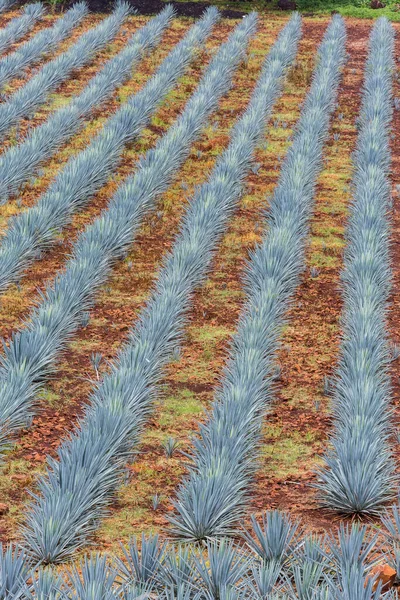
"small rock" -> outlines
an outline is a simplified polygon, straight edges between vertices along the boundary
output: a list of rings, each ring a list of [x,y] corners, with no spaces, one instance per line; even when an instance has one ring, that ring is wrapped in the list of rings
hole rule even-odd
[[[284,10],[289,10],[293,11],[297,9],[297,5],[295,1],[293,0],[278,0],[278,1],[277,5],[279,9]]]
[[[9,510],[9,506],[8,505],[4,503],[0,503],[0,516],[7,514]]]
[[[371,8],[374,9],[381,9],[386,7],[385,3],[380,0],[371,0],[370,5]]]
[[[376,580],[373,587],[374,592],[377,588],[380,582],[382,586],[382,592],[385,592],[392,588],[394,583],[396,579],[396,570],[386,563],[385,565],[380,565],[371,570],[371,576],[376,576]]]

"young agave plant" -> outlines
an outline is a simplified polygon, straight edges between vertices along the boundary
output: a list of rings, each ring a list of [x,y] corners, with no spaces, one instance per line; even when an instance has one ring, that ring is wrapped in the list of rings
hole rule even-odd
[[[271,598],[273,593],[278,588],[283,586],[278,584],[280,578],[282,573],[282,566],[280,562],[272,560],[267,562],[258,562],[252,561],[251,570],[245,577],[243,581],[243,587],[248,593],[250,598],[254,598],[256,600],[262,600],[266,598]]]
[[[171,593],[174,589],[178,594],[178,590],[187,590],[192,590],[193,593],[199,591],[199,576],[196,571],[193,546],[180,545],[171,546],[165,554],[161,563],[161,567],[156,576],[157,582],[157,587],[160,589],[167,586]]]
[[[312,600],[315,591],[324,581],[324,563],[318,563],[312,560],[307,560],[300,564],[295,565],[292,571],[293,580],[290,584],[292,588],[294,596],[300,600]]]
[[[382,525],[384,526],[386,536],[390,543],[392,548],[392,553],[390,554],[389,563],[396,571],[396,576],[397,580],[400,580],[400,508],[399,504],[391,505],[390,509],[385,509],[381,518]]]
[[[153,495],[152,500],[152,507],[155,512],[159,507],[161,502],[161,496],[157,493]]]
[[[327,542],[329,550],[328,558],[332,561],[334,571],[340,576],[350,572],[353,568],[365,574],[368,569],[374,565],[374,561],[371,557],[372,552],[377,544],[377,536],[367,532],[367,527],[354,523],[350,526],[341,524],[338,533],[337,540],[333,537],[328,538]]]
[[[127,549],[123,548],[123,560],[118,560],[116,564],[118,568],[125,587],[135,585],[148,585],[156,583],[159,576],[162,570],[166,548],[165,544],[161,543],[158,536],[152,536],[147,539],[142,533],[140,549],[136,537],[131,541]]]
[[[275,510],[264,513],[260,524],[253,515],[251,518],[252,530],[244,530],[243,537],[250,549],[260,557],[264,564],[278,564],[282,567],[288,564],[298,543],[299,526],[299,522],[292,522],[289,516],[279,511]]]
[[[117,583],[117,571],[111,566],[107,556],[96,555],[95,554],[85,558],[79,565],[79,567],[74,566],[69,575],[69,579],[70,587],[68,591],[70,600],[117,600],[120,596],[120,589]]]
[[[206,592],[206,597],[210,598],[224,598],[235,597],[238,591],[236,588],[237,583],[242,580],[250,566],[248,558],[240,552],[238,547],[234,544],[225,540],[218,542],[207,541],[205,557],[202,553],[195,555],[194,560],[196,571],[199,577],[199,583]]]
[[[27,587],[25,591],[25,597],[29,600],[70,600],[71,596],[63,589],[64,583],[61,575],[58,575],[48,568],[40,569],[38,573],[32,573],[32,581]]]
[[[165,453],[168,458],[171,458],[175,453],[180,444],[179,441],[174,438],[170,437],[163,443],[163,446]]]
[[[100,365],[102,361],[103,355],[100,353],[92,353],[91,356],[91,363],[96,373],[97,380],[100,377],[99,372]]]
[[[350,566],[346,566],[345,570],[340,573],[338,577],[328,579],[328,588],[326,592],[329,594],[328,599],[337,600],[382,600],[383,596],[387,600],[392,597],[391,593],[387,595],[382,596],[382,587],[381,582],[377,581],[375,577],[370,577],[365,574],[364,570],[355,563]]]
[[[9,546],[4,549],[0,542],[0,598],[18,600],[23,598],[27,587],[27,581],[30,575],[31,562],[28,555],[23,549],[18,546]]]

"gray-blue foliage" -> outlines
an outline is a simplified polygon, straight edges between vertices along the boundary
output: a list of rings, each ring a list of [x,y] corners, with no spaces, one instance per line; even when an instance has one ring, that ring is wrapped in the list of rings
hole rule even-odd
[[[0,542],[0,598],[14,600],[18,600],[23,597],[24,588],[29,577],[31,568],[31,563],[30,559],[24,550],[18,546],[13,547],[9,546],[3,550],[3,546]]]
[[[394,477],[394,466],[388,439],[391,432],[390,379],[389,375],[390,349],[387,338],[386,313],[391,284],[389,241],[389,217],[390,185],[388,175],[390,164],[389,131],[392,114],[392,80],[394,69],[394,29],[384,17],[376,21],[371,34],[368,59],[366,66],[363,96],[359,120],[359,133],[353,161],[354,165],[350,211],[346,234],[347,243],[342,274],[342,282],[344,305],[342,313],[342,341],[333,397],[333,430],[325,458],[325,468],[319,472],[319,487],[323,503],[330,508],[343,513],[377,513],[393,493]]]
[[[114,13],[94,28],[86,32],[66,51],[44,65],[27,83],[8,98],[6,102],[0,105],[0,138],[4,137],[7,131],[23,117],[31,116],[35,111],[48,97],[49,93],[53,90],[75,70],[82,67],[90,61],[94,54],[106,45],[116,35],[121,24],[129,13],[129,6],[124,3],[118,4]],[[8,164],[2,156],[2,165],[7,168]],[[7,187],[7,181],[3,183],[1,178],[2,184]],[[40,146],[36,149],[40,153]]]
[[[2,29],[0,31],[0,53],[4,52],[13,44],[31,30],[43,14],[44,10],[42,3],[38,2],[39,3],[29,4],[24,8],[22,15],[14,18]]]
[[[300,20],[297,14],[291,20],[273,47],[248,108],[233,130],[231,142],[216,164],[208,179],[196,192],[187,210],[178,236],[160,271],[155,289],[130,334],[129,341],[119,354],[111,369],[95,390],[74,434],[59,448],[58,461],[50,460],[47,475],[39,481],[39,491],[29,512],[23,537],[34,556],[46,561],[59,561],[79,547],[96,526],[96,520],[102,516],[118,485],[125,465],[133,450],[150,411],[164,366],[173,353],[182,333],[193,290],[200,284],[208,270],[214,250],[242,193],[243,181],[251,166],[253,153],[265,125],[265,120],[281,88],[283,72],[294,56],[300,31]],[[229,86],[234,68],[242,58],[249,39],[255,28],[256,17],[251,13],[236,29],[214,58],[198,90],[175,125],[152,151],[140,162],[138,171],[117,196],[120,218],[114,218],[113,231],[105,227],[105,220],[92,230],[97,241],[106,228],[106,243],[129,244],[140,213],[166,186],[171,177],[187,154],[190,147],[187,143],[216,104],[217,99]],[[128,191],[130,202],[123,200]]]
[[[312,208],[316,180],[321,168],[323,144],[328,131],[331,113],[334,109],[341,70],[345,57],[345,25],[341,16],[335,16],[328,27],[318,52],[317,63],[312,81],[292,143],[282,166],[281,175],[269,207],[266,233],[263,240],[253,252],[245,270],[247,298],[232,344],[227,364],[207,419],[199,428],[199,435],[194,441],[193,455],[189,467],[189,474],[180,485],[175,502],[176,515],[170,518],[176,535],[188,540],[200,540],[233,533],[233,526],[243,515],[257,462],[259,442],[263,418],[272,400],[274,375],[273,370],[280,333],[289,301],[295,291],[299,276],[304,266],[303,250]]]
[[[10,8],[15,2],[15,0],[0,0],[0,13],[2,13]]]
[[[20,46],[16,51],[9,54],[0,60],[0,89],[7,82],[14,77],[22,74],[25,68],[40,61],[44,54],[49,52],[57,47],[60,42],[65,39],[68,35],[79,23],[87,13],[87,5],[83,2],[79,2],[66,12],[64,16],[58,19],[53,26],[40,31],[29,40]]]
[[[353,524],[351,528],[341,528],[338,537],[314,537],[311,544],[301,537],[297,539],[297,549],[283,568],[282,561],[264,561],[260,555],[245,547],[239,540],[236,544],[226,540],[208,542],[201,547],[189,544],[182,546],[170,546],[160,541],[158,536],[132,540],[123,551],[122,559],[113,559],[106,555],[95,554],[87,555],[72,567],[55,571],[35,565],[31,557],[18,547],[0,550],[0,591],[7,600],[163,600],[384,600],[394,600],[395,594],[381,594],[381,584],[375,586],[376,578],[371,572],[379,549],[376,536],[372,536],[362,527]],[[287,523],[289,531],[296,528],[287,515],[280,514],[278,521]],[[264,523],[272,521],[267,513],[261,517]],[[279,555],[278,547],[271,553]],[[381,560],[389,558],[385,554]]]
[[[5,354],[2,358],[0,377],[3,393],[0,400],[0,447],[3,451],[18,430],[31,419],[33,398],[38,387],[54,365],[56,359],[72,332],[80,326],[82,315],[91,303],[95,292],[107,277],[114,261],[119,258],[131,240],[140,222],[135,220],[143,217],[155,196],[164,189],[189,150],[191,142],[199,133],[203,120],[216,104],[229,83],[233,66],[227,72],[228,79],[222,78],[220,84],[214,82],[221,72],[215,68],[200,86],[198,93],[194,95],[182,117],[152,151],[141,161],[137,175],[128,179],[119,189],[99,218],[81,234],[74,247],[73,255],[64,272],[58,274],[42,295],[42,301],[32,313],[25,329],[13,335],[9,343],[4,343]],[[188,63],[195,47],[208,35],[218,15],[217,9],[210,9],[180,43],[178,55],[175,48],[165,60],[154,77],[156,83],[163,82],[163,87],[157,87],[158,99],[165,95]],[[144,126],[149,116],[148,102],[140,94],[137,108],[133,98],[131,103],[112,118],[116,126],[111,131],[113,141],[117,146],[122,127],[128,125]],[[97,152],[87,154],[86,150],[77,157],[77,166],[90,165],[96,175],[100,166],[100,152],[107,159],[108,139],[98,138]],[[241,53],[238,43],[243,41],[243,32],[240,28],[229,48],[236,51],[232,58],[221,62],[225,66],[234,65]],[[62,205],[56,210],[54,203],[60,202],[59,196],[55,191],[50,198],[45,216],[50,219],[56,216],[62,217]],[[82,182],[76,180],[79,171],[66,181],[66,187],[59,186],[66,193],[71,192],[67,184],[72,179],[79,191]],[[153,79],[143,89],[153,89]],[[133,132],[128,130],[126,137],[132,136]]]
[[[218,17],[217,9],[208,9],[203,18],[190,29],[188,33],[172,50],[155,73],[138,93],[132,95],[128,100],[114,115],[109,118],[101,131],[96,135],[87,148],[71,158],[47,190],[34,206],[11,220],[8,230],[1,242],[0,251],[0,290],[14,280],[24,267],[40,256],[40,252],[55,240],[59,231],[70,222],[73,214],[88,203],[90,199],[107,181],[119,163],[124,147],[135,139],[149,122],[152,115],[160,103],[176,83],[195,56],[195,52],[208,36]],[[91,90],[85,90],[81,99],[83,106],[91,95]],[[161,22],[157,21],[156,30]],[[160,18],[163,23],[164,13]]]
[[[131,76],[133,65],[151,48],[158,42],[173,14],[172,8],[168,5],[161,13],[132,36],[125,47],[114,57],[107,62],[100,72],[93,76],[82,92],[71,100],[67,106],[59,108],[41,125],[30,132],[20,145],[11,147],[0,156],[0,172],[1,202],[5,202],[9,196],[15,194],[29,178],[37,172],[39,166],[53,155],[62,144],[66,143],[80,128],[92,110],[111,95],[114,90]],[[43,101],[46,95],[46,89],[42,90],[42,71],[47,70],[50,76],[49,83],[55,78],[67,76],[70,71],[87,62],[92,54],[109,40],[116,32],[124,14],[123,5],[108,19],[93,30],[88,32],[66,53],[55,59],[49,66],[54,63],[52,68],[46,67],[6,103],[0,106],[0,131],[6,131],[15,118],[24,113],[27,106],[32,107]]]

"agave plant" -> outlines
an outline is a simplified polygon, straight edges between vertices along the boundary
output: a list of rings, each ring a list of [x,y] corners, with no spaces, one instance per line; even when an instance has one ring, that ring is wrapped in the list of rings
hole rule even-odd
[[[400,577],[400,506],[397,504],[391,506],[390,509],[385,509],[381,517],[381,521],[384,527],[384,532],[391,545],[392,551],[389,562],[396,571],[396,576],[399,581]]]
[[[246,270],[245,285],[248,297],[233,340],[229,357],[207,420],[199,427],[199,436],[194,442],[193,456],[189,474],[180,485],[175,503],[176,515],[170,518],[176,536],[191,540],[199,540],[232,534],[235,523],[243,516],[253,475],[256,467],[261,430],[262,418],[272,399],[273,379],[270,374],[276,359],[279,335],[288,304],[294,293],[299,276],[304,268],[303,252],[313,200],[315,183],[321,167],[323,142],[328,132],[330,116],[334,109],[341,70],[345,57],[345,26],[342,18],[335,15],[329,26],[319,49],[316,68],[310,90],[305,101],[294,139],[282,167],[281,176],[272,199],[267,217],[267,232],[262,242],[251,255]]]
[[[142,533],[140,549],[136,537],[131,541],[127,549],[123,549],[123,560],[117,562],[118,567],[125,586],[131,586],[135,584],[154,584],[159,578],[166,550],[166,544],[162,543],[157,535],[146,538]]]
[[[40,61],[44,54],[49,52],[57,47],[61,41],[65,39],[84,17],[87,13],[87,5],[83,2],[79,2],[66,12],[64,16],[58,19],[52,27],[41,30],[29,40],[20,46],[16,51],[11,53],[0,59],[0,88],[4,87],[5,83],[14,77],[21,74],[28,67]]]
[[[180,444],[179,441],[174,438],[170,437],[168,437],[163,444],[163,447],[167,458],[171,458],[174,455]]]
[[[29,555],[23,549],[18,546],[14,547],[10,545],[5,550],[0,542],[0,597],[15,600],[23,599],[28,579],[30,575],[31,563]]]
[[[69,600],[70,596],[64,586],[64,582],[60,574],[57,574],[49,568],[44,569],[40,569],[38,573],[32,571],[31,580],[26,586],[24,597],[30,600]]]
[[[346,573],[355,568],[361,572],[366,572],[367,568],[373,566],[374,561],[371,557],[373,551],[377,544],[377,536],[367,533],[366,527],[354,523],[351,527],[341,524],[339,528],[337,539],[331,537],[328,542],[329,548],[329,557],[334,563],[334,569],[337,574]]]
[[[251,518],[252,530],[244,530],[243,537],[247,544],[261,559],[264,564],[270,563],[284,565],[290,558],[296,546],[296,539],[299,528],[299,523],[291,521],[289,516],[276,510],[267,512],[262,515],[262,523],[260,524],[253,515]]]
[[[2,13],[7,10],[14,4],[14,0],[0,0],[0,13]]]
[[[334,426],[324,458],[325,466],[319,470],[319,488],[323,504],[338,512],[352,514],[378,514],[384,504],[393,497],[394,467],[389,441],[391,417],[389,363],[391,358],[386,329],[386,313],[391,282],[389,243],[388,202],[390,197],[388,171],[390,163],[389,140],[389,129],[392,113],[392,81],[394,65],[394,29],[386,19],[381,18],[376,21],[371,33],[365,75],[363,97],[359,120],[359,134],[354,158],[353,191],[346,236],[347,240],[342,277],[344,305],[341,321],[343,329],[340,356],[333,399]]]
[[[245,557],[232,542],[224,540],[218,542],[207,542],[205,555],[199,554],[194,557],[195,568],[199,576],[199,581],[201,586],[206,592],[206,597],[211,598],[226,598],[231,593],[235,592],[238,582],[242,580],[249,568],[249,564],[248,557]]]
[[[35,556],[45,561],[60,561],[73,552],[95,528],[120,481],[126,460],[131,454],[150,409],[162,370],[179,340],[192,291],[202,280],[212,257],[212,251],[231,212],[223,209],[226,201],[233,202],[240,197],[242,172],[233,172],[226,182],[228,195],[216,195],[220,189],[222,168],[218,166],[215,177],[201,188],[183,223],[181,234],[160,272],[157,285],[135,328],[131,331],[127,345],[120,352],[116,361],[92,395],[86,411],[72,437],[60,446],[58,455],[59,461],[50,460],[48,472],[39,485],[43,496],[33,505],[29,515],[25,538]],[[86,298],[90,299],[94,288],[99,286],[115,260],[131,242],[144,216],[167,185],[190,150],[191,142],[198,137],[205,121],[230,85],[235,68],[239,65],[256,25],[256,16],[251,14],[239,24],[211,62],[199,86],[176,122],[156,146],[139,163],[137,173],[126,181],[117,191],[107,211],[88,227],[76,244],[75,253],[62,276],[47,305],[59,305],[59,299],[65,298],[69,306],[62,309],[63,326],[55,319],[59,339],[66,339],[71,322],[79,316]],[[48,346],[53,361],[55,343],[52,337]],[[58,293],[66,284],[69,295]],[[53,501],[60,494],[63,499],[61,503]],[[56,315],[52,308],[51,319]]]
[[[18,146],[11,147],[3,153],[0,159],[0,185],[2,189],[2,202],[15,193],[37,172],[40,165],[52,156],[62,143],[66,142],[82,127],[84,120],[94,108],[110,96],[115,89],[132,75],[132,67],[144,54],[156,45],[173,14],[172,8],[168,5],[163,11],[132,36],[125,47],[105,64],[98,74],[93,76],[80,94],[72,99],[68,105],[58,109],[41,125],[33,129]],[[54,81],[58,82],[68,77],[72,69],[82,66],[115,35],[127,12],[125,5],[118,7],[112,15],[93,29],[87,32],[66,52],[45,65],[39,73],[0,106],[0,136],[4,133],[23,116],[43,102]]]
[[[117,584],[117,570],[111,565],[107,556],[93,554],[93,555],[84,558],[80,563],[78,567],[74,566],[69,575],[69,598],[72,600],[116,600],[120,598],[121,589]]]
[[[13,44],[31,30],[43,14],[44,8],[41,2],[37,2],[26,6],[21,16],[13,18],[4,28],[0,30],[0,53],[4,52]]]

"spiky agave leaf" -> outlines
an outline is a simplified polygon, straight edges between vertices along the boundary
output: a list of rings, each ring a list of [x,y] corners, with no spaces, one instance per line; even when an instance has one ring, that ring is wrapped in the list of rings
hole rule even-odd
[[[15,2],[15,0],[0,0],[0,13],[2,13],[9,9]]]
[[[195,568],[194,555],[194,551],[191,546],[178,544],[170,546],[165,553],[163,560],[160,564],[160,568],[156,575],[156,579],[159,589],[164,587],[167,583],[169,591],[183,589],[195,591],[199,589],[199,577]]]
[[[86,557],[80,562],[78,567],[74,566],[69,574],[69,592],[71,600],[116,600],[120,598],[121,589],[117,582],[117,572],[111,564],[107,556],[103,556],[99,554],[93,554],[88,557]]]
[[[397,504],[390,506],[390,509],[385,509],[381,517],[381,522],[385,529],[383,531],[391,545],[392,551],[388,561],[396,571],[397,579],[400,577],[400,506]]]
[[[201,553],[194,556],[195,567],[199,577],[199,583],[205,589],[206,597],[213,598],[228,598],[230,594],[238,594],[237,585],[242,579],[248,570],[250,565],[247,556],[240,552],[238,546],[230,541],[223,539],[220,541],[207,541],[206,544],[205,554]]]
[[[290,559],[297,544],[299,529],[299,522],[292,522],[289,515],[276,510],[263,513],[261,525],[254,516],[251,517],[252,531],[244,529],[243,537],[251,550],[259,556],[264,563],[280,564],[282,566]]]
[[[280,561],[271,560],[267,562],[261,562],[259,563],[253,559],[250,563],[250,571],[243,579],[241,587],[249,592],[249,596],[255,600],[264,600],[270,597],[277,588],[282,587],[278,584],[282,570],[282,565]]]
[[[19,546],[8,545],[5,549],[0,542],[0,597],[5,599],[18,600],[24,597],[27,581],[30,575],[31,564],[31,560],[28,554]]]
[[[165,551],[165,543],[160,542],[158,534],[147,538],[142,534],[141,538],[140,551],[137,539],[133,538],[130,542],[127,549],[123,548],[123,559],[118,561],[119,570],[124,580],[128,585],[133,583],[146,584],[156,580],[162,567]]]
[[[300,600],[313,600],[315,592],[324,581],[324,563],[319,563],[313,560],[305,560],[300,564],[296,564],[293,568],[292,573],[293,577],[293,581],[292,585],[293,589],[293,594]]]
[[[329,580],[329,587],[332,600],[378,600],[382,598],[382,583],[372,576],[366,576],[364,569],[359,567],[355,562],[350,567],[346,567],[345,570],[341,571],[338,578]]]
[[[41,568],[38,572],[34,571],[31,574],[30,581],[27,585],[23,596],[29,600],[70,600],[70,597],[65,589],[64,583],[61,575],[57,574],[50,568]]]
[[[328,538],[329,557],[333,562],[335,572],[339,575],[342,573],[349,573],[353,568],[357,568],[360,572],[365,571],[374,564],[371,555],[373,550],[377,544],[377,536],[367,532],[366,526],[362,526],[355,522],[351,526],[341,523],[338,532],[337,538],[332,536]]]
[[[187,584],[182,583],[177,586],[178,587],[166,585],[163,591],[160,596],[160,600],[197,600],[204,599],[204,595],[200,592],[196,592],[190,584],[186,583]]]

